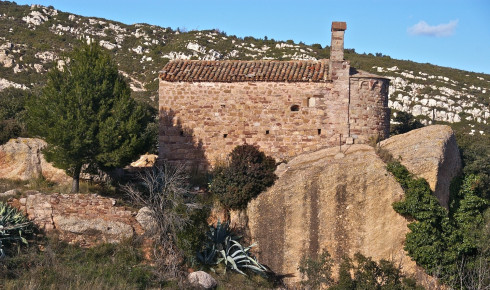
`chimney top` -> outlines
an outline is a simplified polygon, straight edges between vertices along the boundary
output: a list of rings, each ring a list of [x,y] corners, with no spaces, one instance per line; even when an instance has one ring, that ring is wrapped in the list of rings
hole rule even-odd
[[[346,22],[338,22],[334,21],[333,23],[332,21],[331,31],[345,31],[346,29]]]

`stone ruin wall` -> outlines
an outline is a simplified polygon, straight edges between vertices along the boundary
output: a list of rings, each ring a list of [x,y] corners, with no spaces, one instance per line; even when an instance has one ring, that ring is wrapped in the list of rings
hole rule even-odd
[[[93,194],[46,194],[34,191],[27,192],[27,196],[19,199],[14,199],[11,204],[23,212],[40,229],[47,232],[57,232],[60,239],[70,243],[77,243],[81,246],[88,247],[107,242],[112,243],[119,242],[136,234],[143,234],[144,230],[141,224],[137,221],[136,213],[125,207],[116,205],[116,201],[112,198],[108,198]]]
[[[388,106],[388,94],[389,80],[382,78],[378,78],[350,77],[350,103],[349,108],[350,130],[350,134],[354,139],[356,143],[367,143],[371,137],[378,135],[383,139],[388,138],[390,129],[390,110]]]
[[[173,162],[184,161],[188,164],[204,169],[219,160],[223,160],[234,147],[245,143],[258,145],[261,150],[279,160],[287,160],[301,153],[338,145],[342,134],[342,144],[349,135],[349,100],[351,96],[350,107],[351,134],[358,138],[355,143],[363,143],[371,136],[382,135],[387,137],[389,129],[389,112],[387,108],[387,93],[384,79],[375,80],[369,79],[349,79],[349,62],[334,62],[334,72],[331,76],[333,81],[317,82],[172,82],[160,81],[159,96],[160,111],[159,154],[160,159]],[[290,110],[295,104],[299,107],[298,111]],[[368,86],[363,85],[366,81],[376,84]],[[349,85],[354,90],[349,97]]]

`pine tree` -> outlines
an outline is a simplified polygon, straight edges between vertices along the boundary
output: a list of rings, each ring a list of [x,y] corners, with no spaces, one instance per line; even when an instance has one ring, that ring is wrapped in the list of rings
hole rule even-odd
[[[48,161],[53,162],[55,166],[63,169],[73,177],[72,192],[79,192],[79,177],[83,165],[96,166],[101,169],[105,170],[126,165],[140,154],[145,152],[151,145],[151,137],[146,128],[152,118],[150,111],[141,105],[137,104],[130,96],[130,90],[124,79],[118,72],[117,66],[108,54],[96,44],[82,46],[74,50],[67,60],[67,65],[61,70],[55,68],[48,73],[48,80],[40,95],[29,100],[27,105],[28,127],[31,133],[44,139],[49,144],[44,153]]]

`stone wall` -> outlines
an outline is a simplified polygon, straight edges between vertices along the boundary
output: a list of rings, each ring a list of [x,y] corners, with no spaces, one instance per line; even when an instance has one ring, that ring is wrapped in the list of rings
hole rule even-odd
[[[382,78],[378,78],[350,77],[350,103],[349,108],[350,130],[350,134],[356,141],[356,143],[366,143],[370,137],[378,135],[384,139],[389,137],[390,125],[390,110],[388,106],[388,94],[389,80]]]
[[[264,151],[279,160],[289,158],[303,152],[312,150],[338,143],[339,134],[347,134],[346,122],[348,101],[331,92],[333,87],[331,82],[326,83],[246,82],[227,83],[219,82],[160,82],[160,158],[170,160],[185,160],[196,162],[205,158],[212,163],[225,157],[236,145],[247,143],[257,145]]]
[[[296,155],[326,147],[337,146],[340,142],[345,143],[346,138],[353,134],[358,139],[355,143],[364,143],[369,137],[379,135],[387,137],[389,133],[389,110],[387,106],[387,80],[383,79],[349,78],[350,64],[346,61],[332,63],[332,81],[318,82],[174,82],[160,81],[160,130],[159,137],[160,149],[159,156],[162,160],[173,161],[183,161],[203,169],[224,158],[236,146],[244,143],[257,145],[267,154],[279,160],[287,160]],[[349,87],[354,90],[349,94]]]
[[[136,212],[130,210],[125,207],[120,206],[116,206],[116,201],[111,198],[107,198],[94,194],[45,194],[34,191],[29,193],[26,197],[14,201],[11,203],[25,213],[29,219],[33,221],[39,228],[47,232],[51,232],[55,231],[59,234],[59,238],[70,243],[78,243],[82,246],[91,246],[105,242],[119,242],[136,234],[143,234],[144,230],[136,219]]]

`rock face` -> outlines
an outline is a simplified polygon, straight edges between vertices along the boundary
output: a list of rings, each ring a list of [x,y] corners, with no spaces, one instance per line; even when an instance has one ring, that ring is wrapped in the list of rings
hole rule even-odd
[[[408,221],[393,210],[392,203],[403,198],[404,192],[391,174],[386,171],[384,162],[376,155],[372,147],[365,145],[342,146],[342,154],[339,154],[339,148],[329,148],[298,156],[278,169],[279,178],[273,187],[249,203],[247,211],[249,228],[252,241],[258,243],[257,254],[260,262],[266,264],[275,272],[281,274],[294,274],[285,282],[292,283],[299,281],[298,267],[302,256],[316,257],[322,249],[326,249],[338,263],[344,255],[353,256],[357,251],[376,260],[387,259],[401,265],[403,273],[419,275],[419,271],[414,262],[406,254],[403,248]],[[450,150],[454,138],[447,128],[436,126],[439,128],[424,128],[412,133],[411,139],[428,137],[417,149],[417,157],[421,161],[413,165],[425,168],[429,172],[447,172],[436,176],[441,187],[448,186],[450,180],[441,180],[454,175],[450,172],[459,163],[446,155]],[[385,142],[394,148],[402,147],[401,143],[406,143],[406,139],[402,136],[393,140],[389,139]],[[446,137],[438,136],[434,131],[446,132]],[[410,159],[408,148],[403,163]],[[447,200],[447,196],[440,197]]]
[[[441,125],[434,125],[411,131],[404,134],[394,136],[381,142],[382,148],[386,149],[396,158],[400,158],[401,163],[411,172],[427,180],[432,190],[442,206],[448,208],[449,194],[449,186],[452,178],[456,176],[461,169],[462,164],[459,152],[453,131],[449,126]]]
[[[203,271],[197,271],[189,274],[188,278],[189,284],[190,282],[193,286],[200,287],[201,287],[205,289],[211,289],[216,287],[217,285],[217,281],[209,274]]]
[[[36,192],[31,192],[26,198],[22,198],[17,202],[13,202],[40,228],[48,232],[57,231],[61,239],[70,243],[78,243],[82,246],[92,246],[100,243],[107,242],[111,243],[118,242],[135,234],[142,234],[144,231],[140,224],[136,221],[135,213],[123,207],[116,207],[114,199],[102,197],[94,194],[55,194],[49,195]]]
[[[41,154],[42,149],[46,147],[47,143],[41,139],[31,138],[19,138],[15,139],[12,139],[5,144],[0,146],[0,178],[27,180],[37,178],[42,176],[48,180],[51,181],[60,183],[69,182],[71,178],[65,174],[63,170],[54,167],[43,158],[45,157]]]

